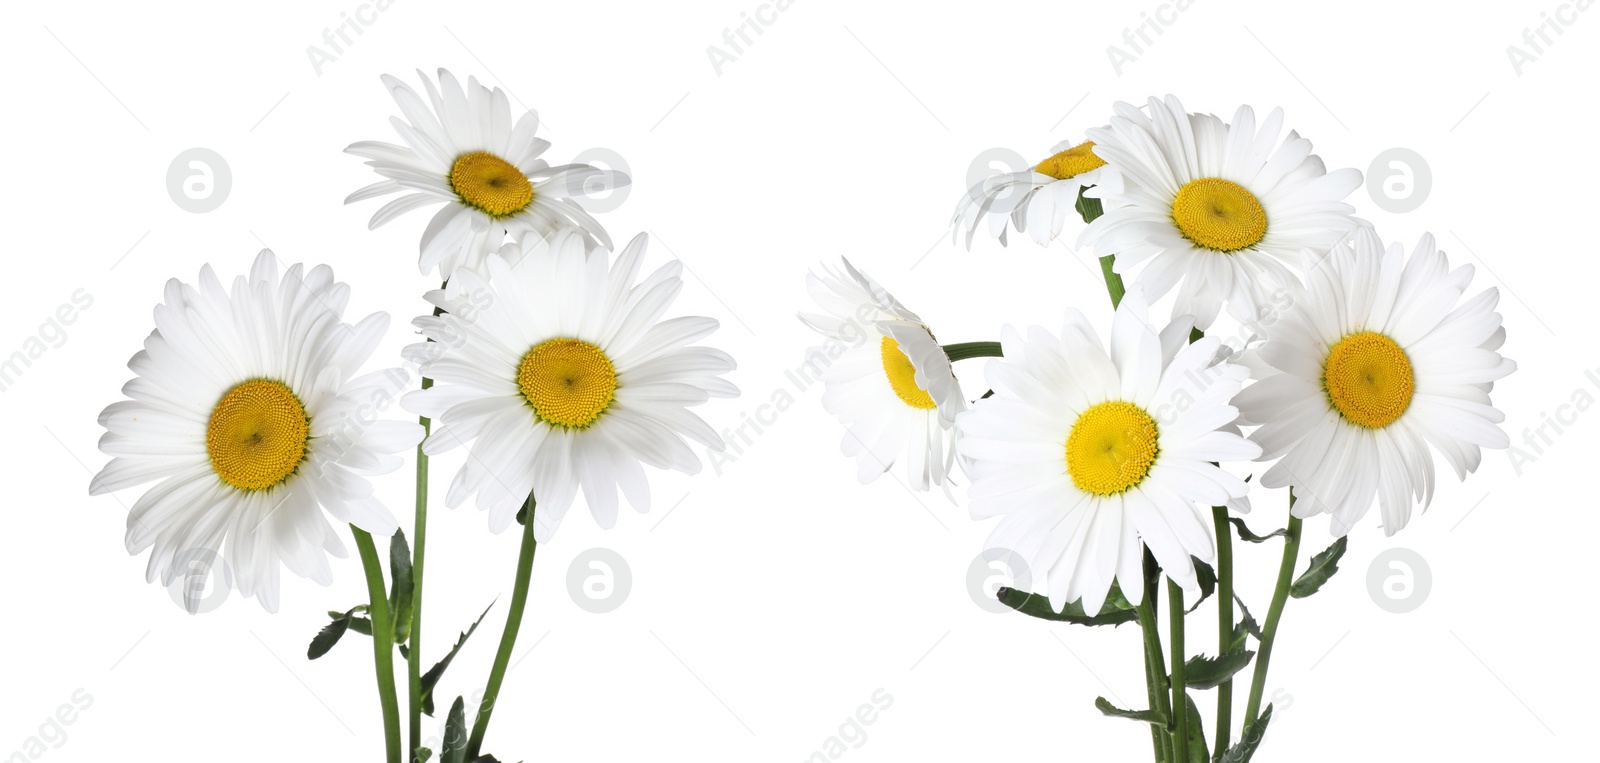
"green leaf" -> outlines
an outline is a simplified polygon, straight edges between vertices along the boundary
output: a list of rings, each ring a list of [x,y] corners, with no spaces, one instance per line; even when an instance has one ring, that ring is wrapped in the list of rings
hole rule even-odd
[[[1168,715],[1157,709],[1143,710],[1127,710],[1118,708],[1102,697],[1096,697],[1095,706],[1105,715],[1111,717],[1125,718],[1152,724],[1165,728],[1170,728]]]
[[[1280,528],[1265,535],[1257,535],[1252,532],[1240,518],[1230,516],[1229,520],[1235,527],[1241,540],[1253,543],[1260,543],[1274,537],[1287,536],[1287,528]]]
[[[1196,558],[1191,557],[1195,568],[1197,577],[1201,590],[1201,596],[1186,610],[1185,614],[1192,613],[1207,599],[1214,593],[1217,579],[1214,569],[1208,564]]]
[[[1227,651],[1231,652],[1241,650],[1246,644],[1247,636],[1253,636],[1259,641],[1263,637],[1259,626],[1242,600],[1235,594],[1234,599],[1242,614],[1241,620],[1234,628]]]
[[[350,625],[354,609],[344,613],[332,612],[328,613],[333,617],[331,622],[325,625],[313,639],[308,648],[307,657],[311,660],[315,660],[326,654],[342,637]]]
[[[458,696],[453,703],[447,717],[446,729],[443,746],[441,750],[441,763],[465,763],[466,748],[468,740],[464,709],[464,699]]]
[[[1270,721],[1273,708],[1269,703],[1256,721],[1246,723],[1240,737],[1240,741],[1226,751],[1218,763],[1248,763],[1259,746]]]
[[[357,616],[351,618],[349,625],[351,630],[364,635],[372,636],[372,625],[369,618]]]
[[[430,716],[434,714],[433,690],[443,674],[464,644],[476,629],[492,606],[493,602],[468,629],[460,634],[458,640],[449,651],[447,655],[420,677],[421,693],[423,708],[423,712]]]
[[[397,529],[391,540],[390,549],[390,560],[392,584],[389,599],[394,628],[394,643],[403,644],[408,642],[412,619],[412,601],[414,592],[413,573],[411,553],[403,530]]]
[[[1256,653],[1247,649],[1225,653],[1217,657],[1210,657],[1202,655],[1189,658],[1186,662],[1186,683],[1189,688],[1202,690],[1213,688],[1227,680],[1248,665]]]
[[[500,763],[497,758],[492,755],[485,754],[473,759],[470,763]]]
[[[1338,569],[1337,563],[1346,551],[1348,537],[1341,537],[1328,548],[1312,557],[1309,568],[1297,578],[1290,588],[1290,595],[1295,598],[1305,598],[1315,593]]]
[[[1002,586],[997,592],[997,598],[1003,604],[1023,614],[1046,620],[1089,626],[1116,625],[1135,620],[1138,616],[1113,582],[1111,591],[1099,614],[1091,616],[1084,611],[1081,600],[1067,603],[1060,613],[1052,610],[1048,597]]]
[[[1186,693],[1188,745],[1187,763],[1210,763],[1210,752],[1205,736],[1204,724],[1192,696]]]

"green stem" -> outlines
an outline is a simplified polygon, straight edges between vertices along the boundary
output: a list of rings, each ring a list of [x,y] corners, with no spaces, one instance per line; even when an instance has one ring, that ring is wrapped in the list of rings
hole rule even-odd
[[[1125,294],[1125,288],[1121,276],[1114,272],[1113,268],[1115,255],[1107,255],[1099,258],[1103,275],[1114,310],[1119,304]]]
[[[1233,624],[1233,560],[1231,540],[1232,529],[1228,521],[1228,514],[1226,506],[1215,506],[1212,510],[1217,542],[1217,548],[1218,654],[1224,654],[1232,638]],[[1231,744],[1232,677],[1217,686],[1217,712],[1214,755],[1219,760]]]
[[[409,732],[411,760],[415,761],[422,742],[422,705],[421,666],[423,582],[425,560],[428,486],[428,458],[420,441],[416,453],[415,517],[414,521],[412,618],[407,656],[407,666],[409,698]],[[418,417],[425,434],[424,441],[431,433],[431,423],[428,417]],[[421,381],[421,389],[429,389],[432,385],[432,379],[425,377]]]
[[[942,346],[949,360],[953,362],[971,358],[990,357],[1002,357],[1003,355],[1000,342],[988,341],[956,343]]]
[[[1188,758],[1188,714],[1186,689],[1185,640],[1185,613],[1183,589],[1169,578],[1168,582],[1170,647],[1171,651],[1171,694],[1172,716],[1174,720],[1173,743],[1175,753],[1180,761]]]
[[[465,760],[473,760],[480,756],[482,744],[519,631],[526,603],[536,547],[534,536],[534,516],[535,498],[531,493],[525,504],[525,519],[512,600],[508,617],[488,681],[466,749]]]
[[[350,525],[365,571],[370,602],[369,610],[372,626],[376,675],[385,730],[386,760],[390,763],[401,763],[401,743],[399,713],[393,664],[393,630],[382,566],[371,535],[356,526]]]
[[[1158,583],[1160,573],[1152,554],[1145,548],[1143,564],[1145,581],[1144,594],[1136,610],[1144,641],[1147,676],[1147,692],[1151,708],[1170,714],[1168,704],[1166,682],[1166,669],[1161,647],[1161,639],[1155,613],[1159,594]],[[1156,750],[1156,761],[1173,761],[1170,736],[1165,729],[1152,725],[1152,734]]]
[[[1255,662],[1251,688],[1244,718],[1246,724],[1255,722],[1258,718],[1264,688],[1275,637],[1293,578],[1301,536],[1301,520],[1291,514],[1288,520],[1284,551],[1272,602],[1262,629],[1262,636]],[[1289,495],[1291,512],[1295,499],[1292,488]]]

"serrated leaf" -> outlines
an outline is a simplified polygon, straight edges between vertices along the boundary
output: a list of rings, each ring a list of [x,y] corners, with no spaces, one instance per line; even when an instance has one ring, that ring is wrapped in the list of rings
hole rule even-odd
[[[1218,763],[1248,763],[1259,746],[1270,721],[1273,709],[1272,705],[1268,704],[1256,721],[1246,723],[1240,737],[1240,742],[1229,748],[1220,759]]]
[[[465,763],[466,748],[468,741],[468,732],[466,726],[464,708],[464,699],[458,696],[453,703],[447,717],[446,730],[443,744],[440,754],[441,763]]]
[[[1200,715],[1192,696],[1186,693],[1187,719],[1188,753],[1187,757],[1188,763],[1210,763],[1210,751],[1206,740],[1203,720]]]
[[[1322,585],[1338,571],[1338,562],[1347,548],[1347,536],[1338,539],[1328,548],[1312,557],[1309,568],[1297,578],[1290,588],[1290,595],[1295,598],[1304,598],[1316,593]]]
[[[357,616],[353,616],[350,621],[350,630],[368,636],[372,636],[372,624],[369,618]]]
[[[1203,690],[1213,688],[1227,680],[1247,666],[1255,655],[1254,651],[1247,650],[1229,651],[1215,658],[1202,655],[1189,658],[1185,663],[1186,684],[1189,688]]]
[[[421,696],[423,705],[422,711],[431,717],[434,713],[433,690],[443,674],[467,640],[471,636],[493,605],[493,601],[469,628],[460,634],[457,641],[444,658],[437,663],[420,677]]]
[[[345,613],[329,612],[333,617],[332,621],[325,625],[313,639],[308,648],[307,655],[308,659],[315,660],[326,654],[342,637],[349,627],[354,610]]]
[[[1129,710],[1118,708],[1102,697],[1097,697],[1095,705],[1105,716],[1123,718],[1149,723],[1165,728],[1169,728],[1169,720],[1168,715],[1157,709],[1143,710]]]
[[[1234,599],[1242,615],[1240,622],[1235,625],[1227,652],[1236,651],[1246,646],[1247,636],[1253,636],[1259,641],[1263,637],[1259,626],[1242,600],[1235,594]]]
[[[1003,604],[1023,614],[1046,620],[1089,626],[1115,625],[1136,620],[1137,614],[1113,583],[1113,588],[1099,614],[1091,616],[1085,613],[1081,601],[1068,602],[1061,612],[1054,612],[1047,597],[1002,586],[997,592],[997,598]]]
[[[1287,535],[1287,528],[1280,528],[1265,535],[1255,535],[1239,517],[1230,517],[1228,521],[1234,525],[1241,540],[1253,543],[1260,543],[1274,537],[1282,537]]]
[[[1196,575],[1201,591],[1201,596],[1186,610],[1185,614],[1192,613],[1207,599],[1214,593],[1217,581],[1214,569],[1208,564],[1196,558],[1191,558],[1196,571]]]
[[[403,644],[408,642],[412,619],[412,601],[414,592],[413,571],[411,553],[403,530],[397,529],[391,539],[390,550],[390,561],[392,585],[389,597],[395,644]]]

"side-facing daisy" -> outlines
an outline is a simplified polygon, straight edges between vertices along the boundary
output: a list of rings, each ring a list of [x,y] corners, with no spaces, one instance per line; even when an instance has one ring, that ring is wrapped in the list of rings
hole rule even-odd
[[[1115,254],[1114,271],[1125,275],[1143,262],[1138,278],[1150,299],[1158,299],[1182,281],[1173,315],[1194,315],[1199,329],[1209,328],[1225,301],[1236,318],[1251,320],[1274,292],[1299,282],[1287,264],[1298,264],[1302,248],[1323,252],[1365,223],[1352,216],[1354,208],[1340,201],[1362,184],[1361,174],[1353,168],[1326,172],[1322,160],[1311,152],[1311,143],[1291,131],[1281,145],[1282,109],[1274,109],[1258,127],[1252,108],[1241,105],[1229,125],[1212,115],[1186,113],[1177,98],[1169,95],[1164,101],[1150,98],[1144,111],[1126,103],[1118,103],[1109,125],[1087,131],[1098,154],[1121,176],[1121,184],[1087,192],[1101,199],[1105,212],[1085,229],[1078,242],[1100,256]]]
[[[1430,234],[1422,237],[1408,259],[1399,243],[1386,246],[1372,230],[1364,230],[1323,257],[1309,254],[1308,283],[1256,353],[1266,375],[1235,397],[1242,423],[1262,425],[1250,437],[1262,446],[1262,460],[1280,459],[1260,480],[1269,488],[1293,486],[1296,494],[1295,516],[1331,513],[1331,531],[1342,536],[1370,509],[1376,495],[1387,535],[1406,526],[1416,501],[1427,507],[1436,481],[1429,445],[1444,455],[1461,479],[1479,466],[1482,447],[1506,448],[1510,440],[1498,425],[1505,416],[1491,405],[1491,384],[1517,368],[1498,352],[1506,336],[1497,307],[1498,291],[1492,287],[1457,305],[1475,272],[1471,264],[1452,269]]]
[[[1003,358],[990,361],[985,372],[995,395],[979,401],[958,419],[960,452],[969,460],[971,514],[978,520],[1001,515],[987,546],[1016,552],[1037,576],[1047,573],[1049,602],[1055,610],[1081,598],[1085,612],[1099,612],[1114,579],[1131,603],[1142,600],[1142,541],[1172,579],[1190,590],[1198,585],[1191,556],[1209,562],[1215,554],[1209,507],[1246,495],[1247,484],[1217,466],[1216,462],[1248,461],[1261,453],[1256,445],[1228,429],[1238,413],[1228,402],[1248,375],[1245,367],[1215,360],[1220,340],[1208,337],[1187,344],[1193,321],[1182,317],[1158,332],[1147,323],[1146,299],[1136,286],[1125,295],[1113,318],[1109,353],[1082,313],[1070,309],[1059,336],[1035,325],[1024,335],[1009,326],[1002,333]]]
[[[577,226],[592,245],[612,246],[604,228],[573,199],[628,185],[628,175],[580,163],[551,166],[539,157],[550,144],[537,136],[538,115],[531,109],[513,124],[507,95],[499,88],[489,90],[470,76],[465,89],[447,70],[439,69],[438,85],[419,71],[428,98],[425,102],[412,88],[389,74],[381,78],[405,117],[390,117],[404,145],[375,141],[354,142],[345,151],[361,158],[385,179],[351,193],[345,203],[405,192],[376,211],[368,226],[374,229],[414,209],[442,204],[421,237],[419,267],[424,274],[438,267],[441,278],[449,279],[459,267],[475,268],[509,236],[544,236],[565,225]]]
[[[846,426],[841,450],[857,460],[859,479],[865,484],[900,464],[909,487],[916,490],[944,487],[955,456],[953,423],[967,405],[945,351],[922,320],[880,286],[843,259],[843,272],[824,263],[821,274],[808,274],[809,294],[826,313],[801,313],[800,318],[808,326],[827,338],[826,344],[808,350],[808,365],[832,359],[820,375],[824,383],[823,406]]]
[[[1116,183],[1116,175],[1094,151],[1094,143],[1065,141],[1052,148],[1052,155],[1028,170],[998,174],[985,178],[970,189],[958,205],[951,221],[953,237],[965,229],[965,245],[969,250],[979,226],[987,227],[989,235],[998,238],[1002,245],[1007,245],[1007,221],[1019,232],[1026,232],[1035,243],[1041,246],[1047,245],[1060,234],[1068,217],[1076,215],[1076,203],[1081,188]]]
[[[186,555],[220,555],[238,591],[277,611],[280,566],[327,586],[333,580],[327,552],[343,557],[346,552],[328,516],[376,535],[393,535],[397,521],[375,496],[366,475],[386,473],[403,463],[395,453],[414,447],[423,434],[416,422],[375,420],[376,400],[390,400],[407,378],[398,368],[355,377],[389,326],[388,315],[377,312],[353,325],[341,321],[350,291],[326,266],[293,266],[279,279],[275,255],[263,250],[247,275],[237,278],[228,292],[208,264],[200,272],[198,287],[172,278],[154,312],[155,328],[128,364],[136,375],[122,389],[129,399],[111,404],[100,414],[100,450],[114,458],[91,480],[90,494],[101,494],[159,480],[136,501],[128,516],[126,546],[133,555],[151,549],[146,578],[170,586]]]
[[[581,233],[566,229],[546,239],[523,239],[486,260],[485,271],[459,270],[446,289],[429,292],[426,299],[449,312],[452,305],[472,304],[474,309],[416,318],[413,322],[432,342],[411,345],[405,352],[436,385],[405,395],[402,406],[437,423],[423,450],[433,456],[470,443],[466,461],[448,489],[447,504],[454,509],[475,494],[477,508],[488,511],[489,528],[497,533],[509,525],[530,493],[536,498],[535,539],[543,543],[553,535],[580,488],[597,523],[610,529],[618,517],[618,490],[637,511],[648,512],[651,494],[642,464],[694,474],[702,464],[684,438],[719,451],[724,441],[691,408],[713,397],[736,397],[737,387],[721,377],[736,365],[725,351],[690,344],[714,332],[719,322],[706,316],[660,319],[682,287],[680,262],[672,261],[639,281],[647,240],[641,233],[614,260],[605,248],[588,251]]]

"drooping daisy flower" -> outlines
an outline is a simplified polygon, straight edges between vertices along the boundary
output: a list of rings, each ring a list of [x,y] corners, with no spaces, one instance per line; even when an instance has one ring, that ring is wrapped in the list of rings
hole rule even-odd
[[[963,196],[952,219],[953,236],[966,229],[965,244],[969,250],[979,226],[987,227],[988,233],[1007,245],[1007,220],[1020,232],[1026,232],[1037,245],[1047,245],[1059,235],[1068,216],[1077,216],[1076,201],[1082,187],[1116,183],[1116,175],[1094,151],[1093,141],[1074,144],[1069,140],[1052,148],[1052,155],[1028,170],[990,176],[975,185]]]
[[[122,388],[128,398],[102,411],[100,450],[114,458],[91,480],[90,494],[101,494],[159,480],[136,501],[128,516],[126,542],[130,554],[151,549],[146,578],[170,585],[183,568],[174,561],[193,554],[221,555],[238,590],[272,612],[277,610],[280,566],[327,586],[333,580],[327,552],[343,557],[346,552],[328,516],[376,535],[393,535],[397,521],[375,496],[365,475],[387,473],[403,463],[395,454],[415,446],[423,434],[417,422],[376,420],[377,402],[391,399],[407,379],[400,369],[355,376],[388,328],[388,315],[376,312],[354,325],[341,321],[350,291],[326,266],[289,268],[280,280],[272,252],[262,251],[247,277],[238,277],[227,292],[209,265],[201,269],[198,287],[171,279],[154,314],[156,327],[128,364],[137,375]]]
[[[475,268],[509,236],[544,236],[567,224],[580,228],[591,245],[612,246],[601,224],[580,207],[574,199],[628,185],[628,175],[583,164],[551,166],[539,157],[550,144],[537,136],[538,115],[530,110],[513,125],[507,95],[499,88],[489,90],[470,76],[465,88],[447,71],[440,68],[438,85],[419,71],[428,98],[425,102],[412,88],[388,74],[381,78],[405,117],[390,120],[405,145],[374,141],[355,142],[345,150],[361,158],[385,179],[351,193],[345,203],[405,192],[376,211],[368,226],[374,229],[414,209],[442,204],[421,237],[419,267],[424,274],[438,266],[441,278],[449,279],[459,267]]]
[[[402,406],[436,422],[423,451],[432,456],[471,443],[466,461],[449,488],[446,505],[457,507],[473,495],[495,533],[507,528],[531,492],[536,497],[535,538],[542,543],[552,536],[581,487],[587,505],[601,527],[612,528],[618,516],[618,490],[637,511],[648,512],[651,494],[642,464],[694,474],[702,465],[684,437],[719,451],[724,441],[690,408],[714,397],[736,397],[737,388],[720,376],[736,367],[728,353],[691,343],[715,331],[718,321],[703,317],[660,319],[682,287],[677,260],[638,280],[648,238],[640,233],[612,263],[608,250],[587,251],[582,234],[567,228],[546,239],[523,239],[486,260],[485,271],[459,270],[446,289],[429,292],[425,298],[442,308],[471,303],[475,308],[412,321],[434,342],[411,345],[405,352],[436,385],[404,396]]]
[[[1294,486],[1297,517],[1330,512],[1332,532],[1343,536],[1370,508],[1376,495],[1387,535],[1407,525],[1414,503],[1430,503],[1435,480],[1429,445],[1444,455],[1461,480],[1479,466],[1482,447],[1507,448],[1508,436],[1497,426],[1505,416],[1490,403],[1491,383],[1515,371],[1515,363],[1498,354],[1506,336],[1496,307],[1499,293],[1492,287],[1457,305],[1475,272],[1471,264],[1452,269],[1430,234],[1423,236],[1408,259],[1399,243],[1386,247],[1373,231],[1363,230],[1309,267],[1307,287],[1273,328],[1256,355],[1269,373],[1235,397],[1242,423],[1262,425],[1250,437],[1262,446],[1262,460],[1282,458],[1261,477],[1266,487]]]
[[[858,478],[865,484],[900,464],[908,486],[916,491],[945,486],[955,456],[953,423],[966,404],[946,353],[922,320],[845,259],[842,272],[825,263],[821,274],[808,274],[809,292],[826,314],[801,313],[801,321],[828,339],[827,344],[808,350],[808,363],[833,358],[820,375],[824,383],[823,406],[846,426],[841,448],[845,455],[857,458]]]
[[[1236,318],[1252,321],[1274,292],[1299,282],[1286,263],[1298,265],[1301,248],[1323,252],[1365,223],[1352,216],[1353,207],[1340,201],[1362,184],[1360,172],[1352,168],[1326,172],[1322,160],[1311,152],[1311,143],[1291,131],[1280,145],[1283,111],[1275,108],[1258,127],[1251,107],[1241,106],[1229,125],[1212,115],[1187,114],[1178,99],[1169,95],[1164,102],[1151,97],[1144,111],[1121,102],[1108,126],[1088,130],[1096,152],[1122,177],[1120,187],[1090,190],[1087,195],[1101,198],[1105,213],[1086,228],[1078,241],[1099,256],[1115,254],[1115,271],[1125,275],[1144,262],[1138,277],[1150,299],[1158,299],[1182,281],[1173,315],[1194,315],[1201,330],[1210,327],[1225,301]]]
[[[1001,333],[1004,358],[989,361],[986,378],[995,393],[958,418],[959,450],[969,461],[971,511],[976,520],[1001,515],[987,546],[1018,553],[1036,578],[1045,573],[1053,609],[1080,598],[1087,613],[1099,612],[1114,579],[1131,602],[1142,599],[1141,542],[1150,549],[1171,579],[1192,590],[1198,584],[1191,556],[1210,561],[1214,554],[1210,507],[1245,495],[1248,486],[1213,463],[1254,459],[1260,448],[1227,428],[1238,413],[1228,402],[1248,375],[1244,366],[1214,362],[1220,340],[1209,336],[1187,344],[1192,322],[1184,317],[1158,332],[1148,325],[1146,301],[1137,286],[1126,294],[1113,319],[1109,353],[1082,313],[1070,309],[1060,335],[1035,326],[1024,335],[1009,326]]]

